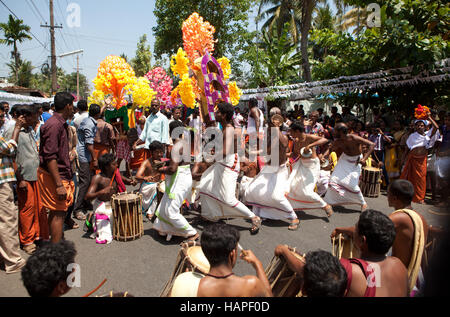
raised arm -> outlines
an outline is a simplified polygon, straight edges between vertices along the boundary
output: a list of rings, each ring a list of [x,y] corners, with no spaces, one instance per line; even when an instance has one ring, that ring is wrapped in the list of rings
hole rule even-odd
[[[375,143],[361,137],[352,134],[351,136],[355,142],[359,144],[366,145],[370,148],[369,149],[364,155],[360,162],[364,165],[369,156],[371,155],[374,150],[375,146]]]

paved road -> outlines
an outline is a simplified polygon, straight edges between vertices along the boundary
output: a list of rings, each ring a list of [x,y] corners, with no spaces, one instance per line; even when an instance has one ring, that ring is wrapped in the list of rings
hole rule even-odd
[[[92,290],[106,277],[107,281],[95,295],[105,294],[112,290],[117,291],[127,291],[136,296],[154,297],[159,295],[172,274],[180,247],[181,238],[175,237],[168,243],[153,230],[151,222],[144,222],[145,235],[136,241],[128,242],[113,241],[110,245],[99,245],[93,240],[86,236],[82,230],[82,222],[78,221],[80,229],[65,231],[65,238],[74,242],[78,253],[76,259],[81,268],[81,287],[72,289],[66,296],[71,297],[81,296]],[[335,207],[335,212],[331,218],[327,219],[324,211],[316,210],[300,213],[301,225],[298,231],[289,231],[283,222],[270,220],[264,221],[260,232],[254,236],[250,235],[249,230],[251,223],[241,219],[230,220],[226,223],[236,226],[241,232],[241,245],[247,249],[251,249],[262,262],[265,268],[273,257],[273,252],[277,244],[287,244],[295,247],[302,252],[318,249],[331,251],[330,234],[335,227],[342,226],[350,226],[356,223],[360,213],[355,207],[345,208]],[[28,295],[22,284],[20,274],[6,275],[4,271],[0,271],[0,297],[14,296],[19,297]],[[434,226],[439,225],[448,218],[442,216],[437,216],[429,212],[431,205],[420,205],[414,204],[413,207],[418,211]],[[382,195],[377,198],[367,198],[369,207],[387,214],[394,211],[388,206],[386,196]],[[254,274],[253,268],[242,260],[238,260],[235,269],[236,274]],[[206,223],[202,221],[195,215],[187,215],[186,217],[200,233]],[[21,251],[25,259],[29,257]]]

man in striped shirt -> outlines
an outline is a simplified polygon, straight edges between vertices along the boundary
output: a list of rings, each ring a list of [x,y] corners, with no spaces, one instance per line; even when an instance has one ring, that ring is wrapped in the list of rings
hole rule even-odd
[[[15,127],[11,139],[7,141],[0,135],[0,260],[5,264],[5,270],[7,274],[20,272],[25,263],[18,252],[20,248],[18,234],[18,210],[14,203],[13,184],[16,180],[13,164],[13,159],[16,154],[17,145],[20,129],[26,124],[22,115],[16,121]]]

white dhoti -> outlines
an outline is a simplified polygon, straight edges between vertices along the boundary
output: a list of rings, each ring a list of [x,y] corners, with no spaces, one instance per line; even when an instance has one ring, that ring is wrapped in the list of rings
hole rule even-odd
[[[145,214],[148,214],[153,215],[157,207],[157,193],[158,183],[148,182],[143,182],[139,190],[139,193],[142,194],[143,201],[142,202],[142,209]]]
[[[112,231],[111,220],[113,214],[111,205],[110,201],[106,202],[101,201],[96,198],[93,203],[93,207],[95,215],[95,225],[94,230],[96,239],[96,243],[101,244],[109,244],[113,239]]]
[[[247,204],[253,206],[253,210],[256,215],[260,217],[291,222],[293,220],[298,218],[293,208],[285,196],[288,186],[289,173],[286,164],[274,167],[269,165],[265,165],[258,175],[250,182],[246,188],[243,201]]]
[[[200,200],[202,211],[202,216],[208,220],[215,221],[221,219],[242,217],[243,218],[254,218],[255,214],[236,198],[236,185],[240,167],[238,154],[231,154],[226,156],[223,160],[215,163],[206,170],[203,174],[198,187],[200,195]]]
[[[192,178],[189,164],[184,166],[179,166],[176,173],[167,177],[165,181],[166,183],[166,187],[164,195],[155,213],[157,217],[154,223],[153,228],[158,231],[162,235],[167,235],[167,240],[171,239],[172,235],[186,237],[194,236],[197,232],[188,222],[180,212],[180,208],[185,200],[190,198],[192,187]]]
[[[317,193],[321,196],[325,195],[326,192],[328,188],[331,175],[331,172],[329,171],[324,170],[320,170],[319,179],[317,183]]]
[[[296,162],[294,163],[293,168],[288,181],[289,186],[286,196],[289,202],[292,206],[294,210],[317,209],[322,209],[326,207],[327,203],[315,191],[316,184],[319,179],[320,169],[320,160],[317,158],[301,158]]]
[[[331,176],[329,187],[324,198],[327,203],[331,205],[338,205],[355,204],[363,206],[366,202],[359,187],[359,181],[361,173],[361,166],[358,162],[362,155],[353,156],[349,156],[343,153],[339,159]]]
[[[255,178],[244,176],[243,175],[238,185],[238,200],[240,200],[244,198],[245,192],[247,189],[249,185],[253,180]]]

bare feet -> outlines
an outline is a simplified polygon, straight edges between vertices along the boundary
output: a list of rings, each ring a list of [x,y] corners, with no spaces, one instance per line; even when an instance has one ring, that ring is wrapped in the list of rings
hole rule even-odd
[[[194,241],[198,239],[199,238],[199,234],[197,232],[195,235],[188,237],[187,241]]]
[[[252,218],[252,228],[250,229],[250,233],[253,235],[258,233],[260,229],[261,225],[261,219],[258,217],[254,217],[256,218]]]
[[[288,230],[294,231],[298,230],[300,222],[299,219],[294,219],[290,224],[288,228]]]
[[[332,216],[331,215],[333,214],[333,209],[331,205],[327,205],[324,209],[325,210],[328,217],[328,218]]]

